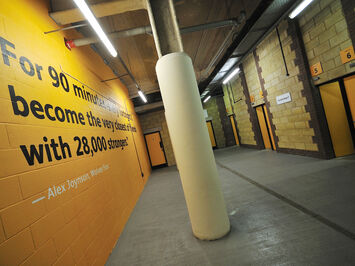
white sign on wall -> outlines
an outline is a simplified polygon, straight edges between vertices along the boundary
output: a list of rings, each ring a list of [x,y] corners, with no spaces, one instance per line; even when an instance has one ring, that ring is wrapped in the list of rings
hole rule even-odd
[[[291,102],[292,98],[291,100],[291,96],[289,92],[278,96],[276,96],[276,100],[277,104],[281,104],[289,102]]]
[[[204,117],[207,118],[208,118],[208,113],[206,109],[203,109],[204,113]]]

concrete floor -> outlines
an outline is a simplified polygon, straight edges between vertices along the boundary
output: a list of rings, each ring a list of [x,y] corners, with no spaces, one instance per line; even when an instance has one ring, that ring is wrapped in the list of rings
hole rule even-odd
[[[355,265],[355,156],[351,156],[329,160],[322,160],[306,157],[283,154],[265,150],[262,151],[234,147],[222,150],[217,150],[215,154],[232,228],[231,233],[222,239],[208,242],[197,240],[192,234],[179,176],[175,167],[164,168],[153,172],[115,248],[107,261],[107,265],[320,265]]]

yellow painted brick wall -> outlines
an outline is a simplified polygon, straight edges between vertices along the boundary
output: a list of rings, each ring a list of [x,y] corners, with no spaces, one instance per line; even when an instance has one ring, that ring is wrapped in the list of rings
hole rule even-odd
[[[213,128],[218,148],[222,148],[226,146],[225,142],[226,143],[223,129],[218,108],[216,101],[216,97],[212,97],[207,103],[203,103],[203,109],[206,109],[208,113],[208,116],[212,121]]]
[[[148,132],[152,130],[159,130],[160,132],[164,148],[165,153],[168,163],[169,166],[176,165],[175,157],[174,154],[170,137],[164,112],[164,110],[160,110],[160,111],[153,112],[145,114],[139,115],[139,118],[140,122],[143,132]]]
[[[255,101],[250,104],[254,105],[259,105],[264,103],[264,98],[260,95],[261,88],[258,75],[253,53],[251,53],[247,55],[248,56],[244,59],[243,64],[244,72],[249,92],[251,99],[253,96]]]
[[[48,15],[49,1],[34,1],[16,0],[0,2],[0,36],[3,42],[7,41],[6,49],[15,55],[10,55],[3,51],[0,55],[0,229],[0,265],[75,265],[103,265],[116,242],[139,196],[150,173],[150,167],[140,126],[132,104],[128,97],[127,89],[118,81],[105,84],[100,81],[112,77],[112,72],[103,62],[101,58],[88,47],[69,51],[64,45],[64,37],[76,38],[81,36],[76,31],[60,32],[45,36],[43,32],[58,27]],[[75,96],[72,85],[82,85],[67,74],[62,73],[61,68],[85,84],[85,90],[96,93],[106,99],[110,97],[121,111],[126,111],[132,115],[131,125],[137,128],[137,132],[121,131],[89,126],[86,116],[84,125],[36,118],[30,110],[27,117],[14,114],[14,105],[18,104],[20,111],[25,112],[24,106],[18,99],[11,102],[8,85],[13,85],[16,95],[25,98],[28,105],[32,100],[36,100],[43,105],[50,104],[84,113],[90,111],[97,117],[118,121],[127,126],[129,119]],[[49,160],[45,155],[43,164],[36,160],[31,166],[26,160],[19,145],[38,145],[45,142],[44,137],[58,141],[58,135],[70,145],[72,156],[67,152],[67,158],[55,159]],[[86,136],[90,140],[92,136],[104,136],[108,142],[109,138],[127,141],[128,146],[95,153],[85,152],[84,156],[77,154],[78,142],[73,140],[74,136]],[[25,74],[20,64],[21,56],[25,56],[32,62],[42,66],[41,78]],[[49,76],[48,66],[53,66],[62,76],[62,80],[68,79],[70,91],[66,92],[61,86],[55,87],[56,81]],[[68,184],[86,173],[88,178],[70,189]],[[55,197],[49,195],[52,186],[67,188]],[[144,178],[141,177],[137,156],[140,158]],[[33,102],[32,109],[40,113],[38,103]],[[26,61],[24,66],[29,72],[30,64]],[[134,137],[137,147],[137,154],[133,144]],[[90,170],[101,169],[96,174]],[[90,144],[89,148],[93,150],[94,145]],[[54,110],[49,111],[52,115]]]
[[[226,110],[227,115],[229,115],[233,114],[232,104],[231,97],[232,99],[232,95],[230,95],[230,92],[226,85],[224,85],[223,88],[223,94],[224,92],[223,99],[225,104]]]
[[[320,61],[324,72],[319,75],[319,80],[315,81],[315,85],[344,75],[351,72],[355,71],[355,69],[350,67],[350,62],[342,65],[339,52],[353,45],[351,41],[342,9],[340,0],[315,0],[300,16],[299,21],[310,66]]]
[[[295,52],[291,50],[292,39],[287,33],[288,23],[285,21],[279,25],[279,31],[282,44],[284,50],[285,58],[289,72],[289,76],[286,76],[286,72],[280,48],[276,30],[272,31],[266,39],[257,47],[256,52],[260,60],[259,64],[262,70],[262,77],[265,82],[264,86],[267,93],[267,97],[270,104],[270,111],[273,116],[272,121],[276,128],[275,134],[279,139],[278,144],[280,148],[285,148],[316,151],[318,149],[317,145],[313,143],[314,130],[310,128],[309,122],[311,118],[305,108],[307,101],[301,93],[303,86],[302,82],[298,80],[299,69],[294,63],[296,56]],[[292,101],[287,103],[281,104],[276,104],[276,96],[281,95],[288,92],[291,94]]]
[[[230,82],[230,86],[228,88],[225,84],[223,87],[224,95],[230,95],[232,98],[232,94],[230,90],[233,90],[234,99],[231,99],[233,105],[236,122],[241,144],[257,145],[254,138],[254,134],[248,111],[248,107],[245,101],[245,96],[243,92],[243,88],[242,86],[241,79],[238,75],[238,77]]]

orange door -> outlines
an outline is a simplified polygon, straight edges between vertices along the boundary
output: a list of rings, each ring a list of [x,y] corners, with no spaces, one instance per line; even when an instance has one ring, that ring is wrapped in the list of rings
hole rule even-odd
[[[164,152],[160,135],[160,132],[156,132],[148,134],[145,135],[145,139],[152,167],[162,165],[167,163]]]
[[[350,109],[352,116],[352,121],[355,128],[355,75],[352,76],[344,79],[344,83],[348,101]]]
[[[232,127],[235,140],[236,144],[237,145],[239,146],[240,144],[238,136],[236,127],[234,117],[235,116],[231,115],[229,116],[231,123]]]
[[[264,145],[266,149],[272,149],[271,144],[270,138],[267,126],[266,120],[264,114],[263,108],[262,106],[258,106],[257,108],[256,106],[256,111],[262,136],[264,143]]]
[[[209,135],[212,147],[213,148],[217,147],[215,138],[212,124],[212,121],[208,121],[206,122],[207,126]]]
[[[342,96],[340,87],[339,82],[335,82],[326,84],[319,87],[324,109],[332,141],[333,147],[336,157],[342,156],[354,153],[354,148],[350,129]]]
[[[271,131],[271,125],[269,119],[268,113],[266,107],[266,105],[263,105],[263,109],[266,120],[268,127],[268,131],[271,141],[273,149],[274,150],[276,150],[276,147],[273,135]]]

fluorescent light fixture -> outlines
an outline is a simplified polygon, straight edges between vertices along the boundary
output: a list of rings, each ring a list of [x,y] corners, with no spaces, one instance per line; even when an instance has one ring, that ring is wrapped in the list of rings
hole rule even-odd
[[[239,68],[235,68],[237,69],[233,70],[233,72],[228,75],[223,81],[223,84],[229,83],[227,82],[236,75],[240,70]]]
[[[293,19],[294,18],[306,8],[313,0],[303,0],[291,13],[289,16],[290,19]]]
[[[138,90],[138,93],[141,98],[144,102],[145,103],[147,103],[147,100],[144,94],[141,90]]]
[[[205,103],[212,97],[210,96],[209,96],[206,98],[205,99],[203,102]]]
[[[73,0],[85,17],[89,22],[91,26],[108,50],[113,57],[117,57],[117,52],[110,41],[107,36],[102,29],[100,25],[94,15],[85,1],[86,0]]]

